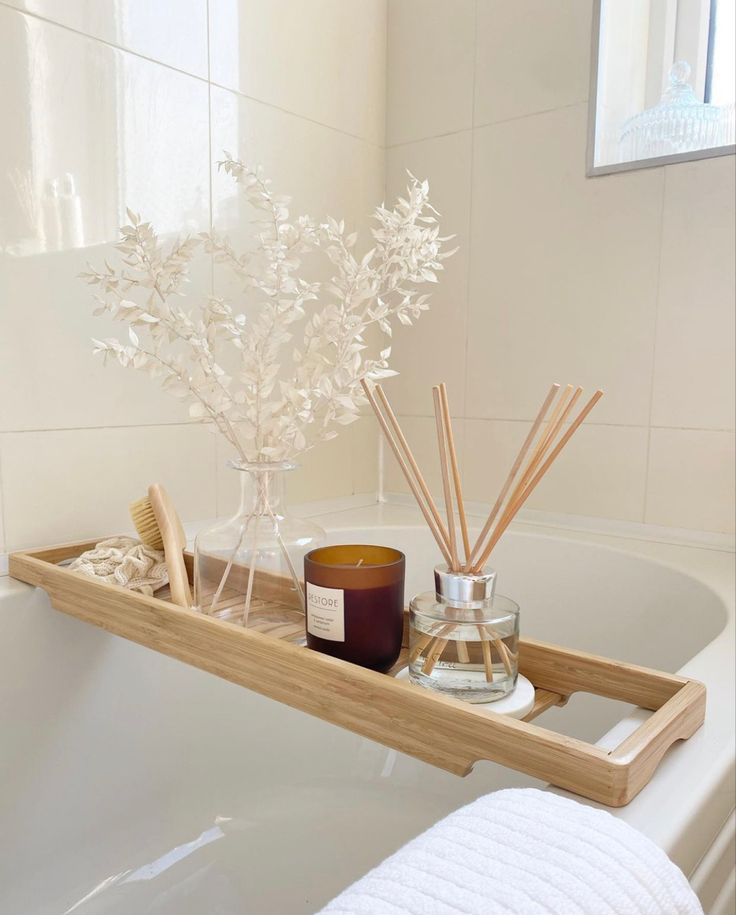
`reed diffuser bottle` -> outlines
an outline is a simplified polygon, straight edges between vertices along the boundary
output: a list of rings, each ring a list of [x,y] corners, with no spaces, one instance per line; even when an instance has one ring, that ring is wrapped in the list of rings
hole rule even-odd
[[[599,389],[572,420],[572,412],[583,390],[570,384],[560,393],[560,384],[552,384],[520,449],[485,522],[475,541],[471,542],[446,388],[444,384],[432,388],[446,521],[443,519],[398,421],[380,384],[372,389],[364,379],[362,387],[423,516],[447,564],[435,567],[435,591],[422,593],[410,602],[410,678],[413,683],[477,703],[503,698],[515,689],[518,672],[519,607],[510,599],[494,595],[496,573],[485,567],[496,545],[541,480],[603,394]]]
[[[434,568],[435,590],[417,595],[410,603],[410,637],[409,672],[412,682],[473,703],[490,702],[504,697],[515,689],[518,672],[519,607],[511,599],[494,595],[496,572],[489,571],[478,574],[455,572],[442,565]]]

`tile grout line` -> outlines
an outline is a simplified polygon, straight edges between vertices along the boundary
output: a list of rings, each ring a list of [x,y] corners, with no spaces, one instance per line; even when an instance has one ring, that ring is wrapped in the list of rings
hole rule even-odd
[[[651,464],[651,453],[654,389],[655,382],[657,347],[657,339],[659,324],[664,240],[664,226],[667,186],[667,169],[663,166],[662,173],[662,198],[660,212],[659,239],[659,252],[655,296],[654,326],[649,401],[649,408],[644,487],[644,497],[642,521],[646,523],[649,504],[649,491]]]
[[[212,425],[211,420],[186,420],[171,422],[127,423],[108,425],[75,426],[63,427],[20,429],[8,429],[0,430],[0,435],[18,435],[52,433],[117,430],[124,429],[137,429],[166,428],[184,426],[202,426],[207,427]]]
[[[210,86],[232,94],[252,102],[299,119],[303,121],[365,144],[370,147],[380,150],[385,148],[382,144],[366,137],[360,136],[302,114],[293,111],[289,109],[255,97],[241,91],[214,81],[209,81]]]
[[[558,105],[550,108],[546,108],[493,121],[474,124],[474,129],[482,129],[502,125],[540,116],[583,106],[588,104],[587,96],[580,100],[562,105]]]
[[[211,426],[210,420],[183,420],[174,422],[124,423],[120,424],[18,429],[1,429],[0,435],[27,435],[51,433],[99,431],[111,431],[129,429],[168,428],[183,426]],[[652,429],[661,430],[726,434],[735,434],[736,430],[732,428],[663,425],[653,424]],[[458,419],[475,422],[520,423],[530,424],[533,418],[462,415],[456,414]],[[586,426],[634,429],[647,429],[651,427],[646,423],[624,422],[586,422]],[[412,419],[434,419],[433,414],[412,413],[400,411],[399,416]]]
[[[205,84],[231,93],[237,96],[342,135],[382,150],[384,145],[367,137],[361,136],[288,109],[249,95],[237,89],[210,80],[209,76],[202,76],[102,38],[79,30],[36,13],[10,5],[4,0],[0,0],[0,7],[18,15],[28,17],[65,31],[91,42],[96,42],[111,49],[161,67]]]
[[[650,426],[646,423],[622,422],[604,422],[590,421],[585,423],[585,427],[611,428],[648,430],[650,428],[660,430],[725,434],[734,435],[736,430],[728,428],[720,428],[656,425]],[[533,418],[492,417],[484,416],[465,416],[458,417],[468,422],[517,423],[531,425]],[[434,419],[434,415],[427,413],[412,413],[400,411],[398,415],[402,418],[411,419]]]
[[[464,133],[472,133],[473,128],[472,124],[469,126],[429,135],[419,137],[391,144],[387,144],[385,148],[388,151],[435,140],[454,136]]]
[[[387,145],[386,149],[395,149],[437,139],[445,138],[459,134],[517,122],[531,118],[579,107],[588,103],[588,98],[570,103],[497,120],[475,124],[474,119],[471,126],[434,134],[419,137]]]

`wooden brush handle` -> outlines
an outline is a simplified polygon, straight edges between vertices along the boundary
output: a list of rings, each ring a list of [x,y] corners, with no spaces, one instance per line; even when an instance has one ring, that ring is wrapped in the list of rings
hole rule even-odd
[[[192,596],[182,550],[186,547],[186,537],[178,514],[166,490],[159,484],[152,484],[148,490],[149,499],[160,530],[169,578],[171,600],[178,605],[188,608],[192,606]]]

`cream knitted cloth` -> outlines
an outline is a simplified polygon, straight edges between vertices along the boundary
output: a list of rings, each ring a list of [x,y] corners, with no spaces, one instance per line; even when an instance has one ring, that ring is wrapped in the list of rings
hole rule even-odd
[[[71,571],[78,571],[111,584],[116,584],[131,590],[135,590],[147,595],[152,595],[155,590],[168,583],[168,574],[163,552],[149,548],[136,539],[122,536],[106,539],[97,544],[94,550],[87,551],[74,560],[68,567]]]

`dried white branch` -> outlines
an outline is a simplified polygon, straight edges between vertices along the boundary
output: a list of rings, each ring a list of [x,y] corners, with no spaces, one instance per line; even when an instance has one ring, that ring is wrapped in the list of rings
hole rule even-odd
[[[429,185],[410,175],[407,193],[391,210],[382,205],[374,212],[373,247],[359,259],[355,254],[356,235],[346,233],[345,224],[330,218],[319,224],[307,216],[290,219],[288,198],[275,195],[262,173],[227,154],[219,167],[232,176],[255,213],[256,247],[242,254],[235,251],[228,239],[209,232],[164,246],[151,225],[129,210],[129,223],[121,228],[121,266],[89,271],[82,276],[99,290],[96,313],[107,313],[129,325],[129,341],[95,341],[95,352],[160,378],[164,390],[189,402],[192,419],[211,420],[244,460],[283,460],[337,434],[336,429],[357,419],[365,398],[359,382],[365,377],[377,380],[396,374],[389,367],[390,345],[371,356],[366,334],[373,326],[390,339],[394,319],[409,326],[427,310],[429,296],[418,289],[436,282],[448,252],[429,198]],[[222,298],[212,297],[188,312],[179,303],[193,260],[201,252],[233,271],[243,287],[245,301],[238,311]],[[304,257],[316,252],[328,258],[335,271],[329,283],[308,282],[298,274]],[[294,345],[294,325],[304,320],[302,338]]]

